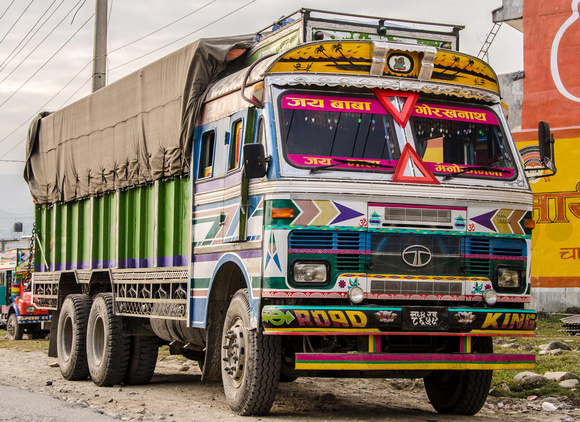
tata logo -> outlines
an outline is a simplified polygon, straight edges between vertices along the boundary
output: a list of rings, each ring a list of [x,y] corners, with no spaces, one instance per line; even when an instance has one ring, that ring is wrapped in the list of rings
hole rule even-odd
[[[421,245],[411,245],[404,250],[401,255],[404,262],[408,265],[412,267],[422,267],[426,266],[430,262],[432,258],[432,254],[430,250],[426,247]]]

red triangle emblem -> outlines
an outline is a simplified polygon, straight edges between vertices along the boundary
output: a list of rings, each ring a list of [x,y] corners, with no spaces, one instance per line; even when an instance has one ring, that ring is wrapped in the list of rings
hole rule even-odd
[[[405,127],[410,117],[412,111],[419,97],[419,92],[406,92],[387,90],[382,90],[377,88],[373,88],[372,91],[381,103],[386,109],[401,126]],[[397,97],[405,100],[402,110],[400,111],[396,108],[390,100],[389,97]]]
[[[411,146],[410,144],[406,144],[399,160],[392,179],[393,182],[408,183],[440,184],[440,183],[429,169],[425,165],[415,150]],[[412,176],[404,176],[404,171],[410,158],[412,160],[417,170],[422,173],[423,176],[418,177]]]

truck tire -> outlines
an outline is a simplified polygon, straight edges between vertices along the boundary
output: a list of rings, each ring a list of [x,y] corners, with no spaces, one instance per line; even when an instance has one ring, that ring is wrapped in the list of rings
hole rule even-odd
[[[86,339],[87,323],[91,305],[91,300],[88,295],[80,294],[72,294],[67,296],[61,308],[58,321],[57,338],[57,353],[60,370],[63,377],[68,380],[83,380],[88,378],[89,374],[86,353]]]
[[[23,336],[23,328],[18,322],[17,316],[14,312],[9,317],[6,328],[9,340],[21,340]]]
[[[222,381],[227,402],[234,413],[244,416],[255,415],[265,415],[270,409],[276,396],[280,377],[281,361],[281,343],[279,338],[275,336],[265,336],[258,330],[250,330],[250,309],[247,289],[238,291],[233,297],[226,314],[222,335]]]
[[[123,327],[122,318],[114,314],[113,297],[111,293],[101,293],[95,297],[89,316],[87,330],[87,358],[90,376],[94,383],[99,386],[110,386],[119,384],[124,380],[128,367],[130,348],[130,338],[123,335]]]
[[[124,381],[127,384],[136,385],[147,384],[153,376],[157,360],[159,347],[158,342],[158,337],[154,336],[133,336],[131,339],[131,349],[128,368]]]
[[[493,370],[449,370],[447,371],[434,371],[424,379],[424,383],[427,394],[432,405],[438,413],[447,414],[470,415],[475,415],[483,406],[487,398],[492,379]],[[493,346],[491,338],[487,337],[484,337],[473,340],[472,348],[474,352],[485,353],[493,353]]]

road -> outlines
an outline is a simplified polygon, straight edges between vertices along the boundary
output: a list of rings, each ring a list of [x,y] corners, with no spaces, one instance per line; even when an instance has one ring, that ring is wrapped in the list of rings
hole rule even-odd
[[[232,414],[226,404],[220,383],[201,383],[199,370],[195,362],[169,357],[159,361],[152,382],[142,386],[96,387],[90,380],[73,382],[64,380],[54,358],[47,357],[45,352],[0,348],[0,383],[3,400],[0,421],[31,421],[36,422],[69,421],[165,421],[169,422],[200,421],[333,421],[486,421],[501,422],[518,419],[535,422],[569,421],[580,420],[580,409],[571,407],[553,412],[543,412],[539,402],[490,397],[482,410],[474,417],[439,415],[431,407],[424,391],[422,380],[354,379],[328,379],[300,378],[294,382],[281,384],[274,406],[267,417],[239,417]]]

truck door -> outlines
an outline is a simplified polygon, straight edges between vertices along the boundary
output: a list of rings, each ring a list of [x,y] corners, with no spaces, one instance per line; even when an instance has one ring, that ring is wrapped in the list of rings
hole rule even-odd
[[[224,198],[223,221],[222,220],[224,237],[223,238],[224,243],[235,242],[242,242],[246,240],[246,230],[248,203],[248,179],[243,175],[242,164],[242,147],[244,143],[251,143],[253,139],[254,127],[254,118],[255,110],[249,108],[233,115],[230,119],[230,130],[226,136],[228,158],[227,163],[226,192],[229,185],[236,190],[236,197],[231,199]]]

